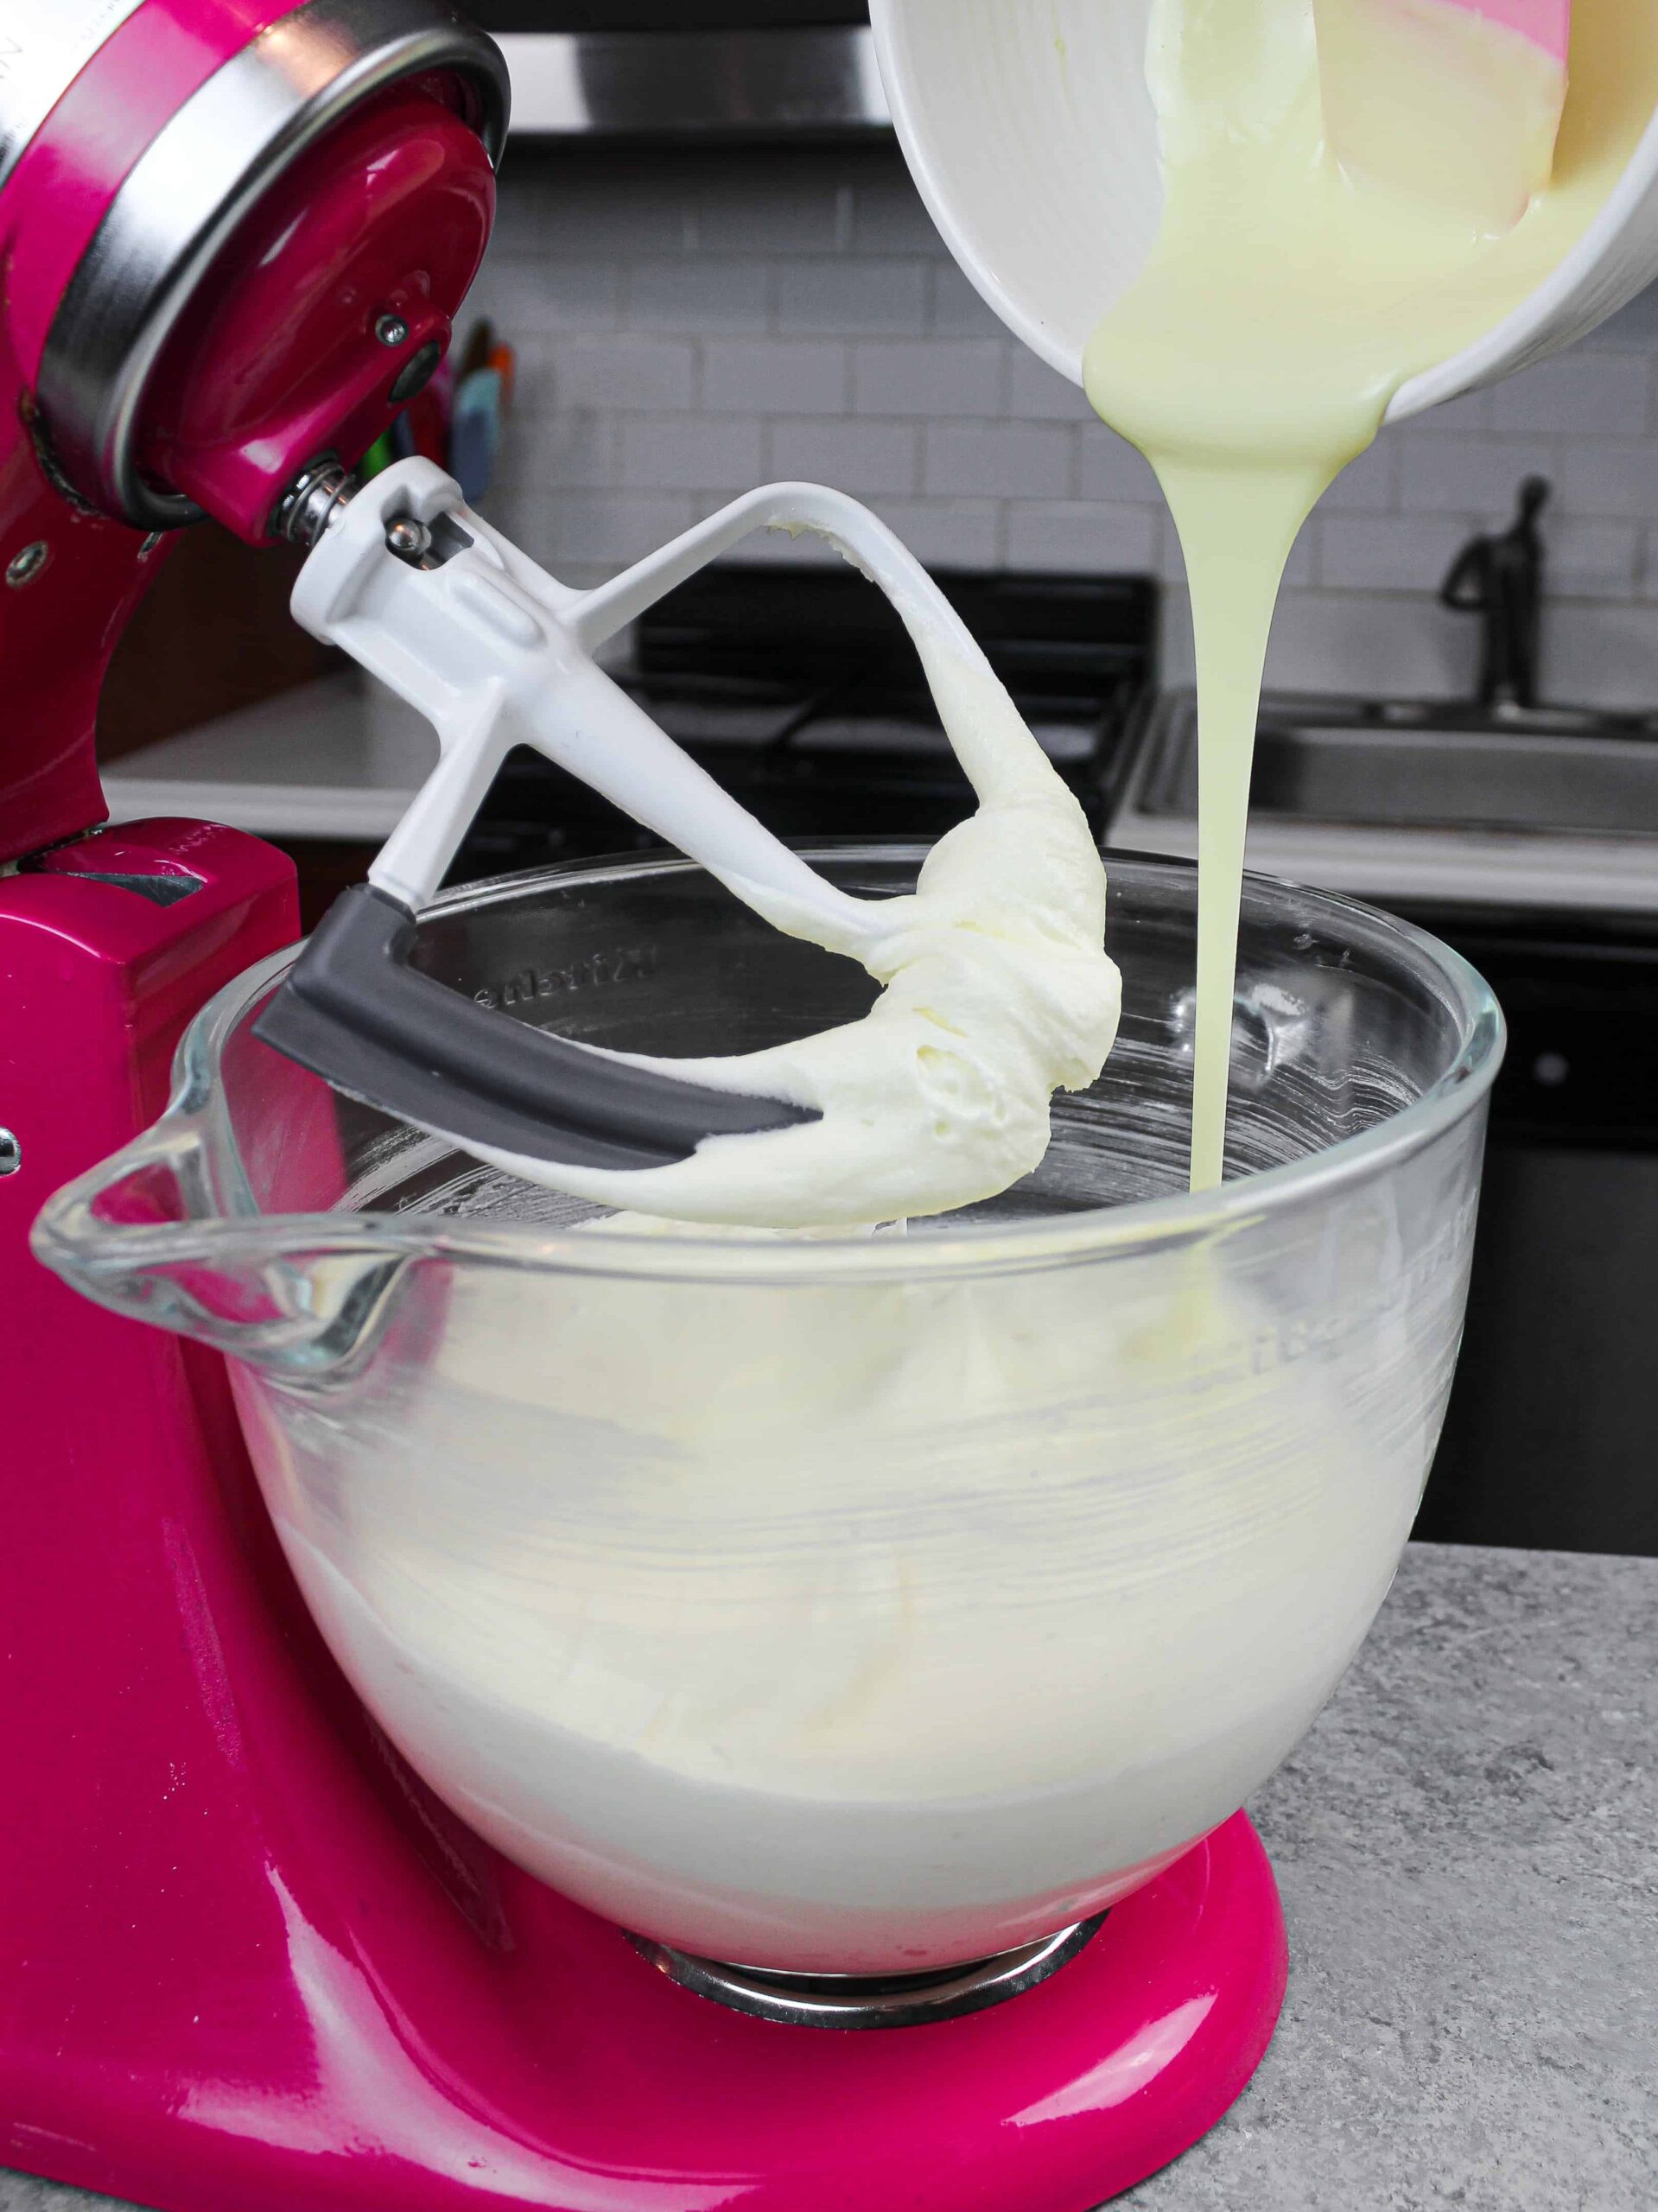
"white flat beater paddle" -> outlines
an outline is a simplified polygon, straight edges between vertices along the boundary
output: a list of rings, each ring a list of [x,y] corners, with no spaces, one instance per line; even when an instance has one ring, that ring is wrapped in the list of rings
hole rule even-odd
[[[594,652],[664,594],[759,528],[816,531],[885,591],[907,626],[934,687],[969,683],[1013,709],[970,632],[926,573],[886,527],[855,501],[819,486],[783,483],[751,493],[600,588],[582,593],[561,584],[464,505],[458,486],[432,462],[411,459],[358,487],[338,464],[320,463],[297,490],[284,523],[290,537],[314,547],[293,594],[294,614],[317,638],[339,645],[435,725],[441,760],[359,887],[339,899],[258,1022],[261,1039],[349,1093],[534,1178],[561,1182],[560,1170],[651,1168],[683,1161],[708,1136],[767,1132],[817,1118],[805,1101],[754,1096],[738,1062],[700,1061],[689,1083],[664,1063],[581,1046],[479,1005],[410,965],[419,914],[435,894],[502,761],[515,746],[532,746],[703,867],[772,925],[858,958],[893,931],[893,902],[863,902],[835,889],[740,807],[598,666]],[[960,715],[950,739],[982,802],[1021,771]]]

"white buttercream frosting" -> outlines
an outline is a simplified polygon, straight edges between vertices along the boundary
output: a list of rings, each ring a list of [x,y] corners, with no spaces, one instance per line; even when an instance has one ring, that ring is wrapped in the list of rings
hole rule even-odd
[[[745,1056],[672,1060],[626,1057],[712,1088],[777,1098],[816,1110],[820,1118],[776,1132],[709,1139],[680,1164],[623,1172],[525,1163],[509,1154],[482,1152],[493,1163],[607,1205],[693,1222],[765,1228],[847,1227],[950,1211],[995,1195],[1037,1168],[1048,1147],[1052,1093],[1084,1089],[1099,1076],[1121,1016],[1121,976],[1104,949],[1107,879],[1083,812],[986,664],[939,645],[923,652],[944,727],[980,799],[976,812],[943,837],[924,861],[914,894],[866,904],[867,926],[855,934],[759,885],[733,884],[747,903],[781,930],[859,960],[885,988],[867,1015],[854,1023]]]

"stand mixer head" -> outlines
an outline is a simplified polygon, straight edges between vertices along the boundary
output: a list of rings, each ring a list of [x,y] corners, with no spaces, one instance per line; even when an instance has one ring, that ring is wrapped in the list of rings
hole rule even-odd
[[[508,95],[499,51],[447,7],[417,0],[64,0],[50,11],[9,0],[0,26],[23,59],[0,83],[0,263],[6,273],[0,345],[0,635],[12,709],[0,769],[0,862],[39,851],[102,818],[92,751],[97,691],[122,625],[156,572],[170,530],[206,510],[251,543],[270,542],[280,499],[324,442],[354,459],[437,365],[488,238]]]

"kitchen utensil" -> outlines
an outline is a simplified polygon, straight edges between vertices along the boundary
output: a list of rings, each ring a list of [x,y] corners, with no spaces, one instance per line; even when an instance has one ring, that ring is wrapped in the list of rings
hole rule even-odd
[[[967,626],[919,563],[868,510],[823,486],[779,484],[747,494],[603,586],[584,594],[557,583],[463,504],[455,482],[429,464],[409,462],[356,489],[334,469],[311,503],[316,544],[293,595],[295,614],[317,638],[340,645],[435,722],[441,760],[371,868],[367,882],[339,899],[263,1019],[262,1038],[359,1097],[495,1155],[530,1179],[569,1164],[643,1168],[687,1157],[708,1134],[779,1126],[809,1118],[804,1109],[747,1096],[736,1056],[727,1091],[712,1067],[696,1084],[499,1016],[413,966],[417,916],[435,893],[502,762],[516,746],[532,746],[775,918],[805,917],[836,950],[854,957],[873,948],[882,918],[828,885],[674,744],[592,656],[664,594],[760,528],[812,531],[835,544],[889,596],[933,677],[1001,690]]]
[[[1143,62],[1151,0],[1051,0],[1044,7],[1005,8],[994,0],[871,0],[880,68],[901,144],[932,218],[969,280],[1017,335],[1059,372],[1080,385],[1084,346],[1104,313],[1143,266],[1155,238],[1161,207],[1158,132]],[[1522,305],[1456,356],[1408,380],[1394,397],[1387,419],[1397,421],[1568,347],[1658,276],[1658,124],[1648,128],[1620,184],[1579,243]]]

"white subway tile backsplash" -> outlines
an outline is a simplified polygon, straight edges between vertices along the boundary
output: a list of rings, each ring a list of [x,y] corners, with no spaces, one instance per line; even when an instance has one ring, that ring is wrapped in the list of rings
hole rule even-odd
[[[1003,337],[1006,327],[953,260],[937,259],[929,264],[931,282],[929,329],[939,337],[994,339]]]
[[[1291,550],[1283,574],[1283,588],[1292,591],[1312,586],[1317,579],[1323,524],[1316,518],[1304,525]],[[1166,543],[1176,536],[1171,519],[1166,526]]]
[[[775,479],[823,482],[855,494],[909,494],[919,490],[921,429],[912,423],[886,423],[855,418],[778,419],[772,426],[768,474]]]
[[[1507,378],[1491,394],[1491,423],[1496,430],[1604,435],[1638,435],[1647,428],[1649,378],[1648,360],[1641,355],[1575,353],[1554,359]]]
[[[1565,448],[1562,477],[1565,500],[1573,513],[1658,521],[1658,440],[1639,442],[1586,441],[1574,442]]]
[[[920,261],[862,262],[806,257],[781,268],[778,301],[778,327],[781,331],[817,334],[923,335],[928,325],[930,265]]]
[[[1650,354],[1658,345],[1658,285],[1649,286],[1626,306],[1586,336],[1584,346],[1595,351],[1629,351]]]
[[[1397,505],[1402,468],[1402,450],[1397,433],[1384,430],[1372,446],[1355,458],[1342,472],[1322,497],[1318,511],[1322,515],[1336,512],[1385,512]]]
[[[619,319],[622,287],[622,268],[613,262],[538,258],[518,259],[492,251],[467,300],[462,327],[475,315],[489,318],[501,334],[518,344],[527,337],[614,329]]]
[[[851,251],[857,255],[925,254],[944,257],[947,249],[902,164],[882,164],[882,173],[861,175],[852,186]]]
[[[870,500],[873,507],[920,560],[931,565],[981,570],[1000,566],[1002,508],[994,501],[933,499],[922,501],[884,498]]]
[[[554,192],[554,179],[543,164],[515,164],[510,181],[504,179],[497,194],[497,203],[486,265],[507,258],[527,255],[544,259],[548,250],[547,225]]]
[[[1557,449],[1540,439],[1527,440],[1498,437],[1424,436],[1412,430],[1403,435],[1402,505],[1408,512],[1477,513],[1493,524],[1507,520],[1515,506],[1521,481],[1531,474],[1554,475],[1559,457]]]
[[[694,501],[688,494],[677,497],[626,492],[575,493],[536,504],[534,522],[525,533],[538,557],[560,575],[574,565],[607,569],[630,564],[684,531],[709,503]]]
[[[772,265],[765,261],[727,261],[701,257],[692,259],[640,261],[621,271],[622,321],[630,328],[706,333],[764,333],[768,326],[774,279]]]
[[[776,475],[835,483],[878,505],[926,559],[972,568],[1151,569],[1170,584],[1172,639],[1184,623],[1183,570],[1159,487],[1144,459],[1093,419],[1079,391],[1011,337],[948,256],[893,149],[552,156],[517,149],[503,188],[501,225],[471,303],[518,347],[520,385],[492,513],[559,571],[581,580],[637,557],[740,486]],[[1456,691],[1472,677],[1477,626],[1436,609],[1432,594],[1465,537],[1506,524],[1524,475],[1547,474],[1559,491],[1541,524],[1550,561],[1552,691],[1658,698],[1658,287],[1572,353],[1388,429],[1332,486],[1291,560],[1285,625],[1324,641],[1312,661],[1274,645],[1274,680]],[[753,541],[742,557],[802,562],[835,557],[818,540]]]
[[[751,488],[764,474],[761,423],[746,418],[658,413],[626,418],[620,423],[620,483],[639,490],[734,492]]]
[[[702,405],[710,411],[764,415],[777,413],[829,413],[842,410],[847,404],[848,365],[846,346],[826,341],[758,340],[709,342],[703,347]]]
[[[635,337],[585,338],[552,340],[545,358],[549,376],[535,379],[532,403],[555,408],[588,407],[619,412],[689,408],[692,404],[696,356],[691,344]]]
[[[1648,711],[1658,707],[1658,607],[1640,604],[1593,603],[1567,601],[1546,608],[1543,626],[1543,671],[1547,693],[1553,697]]]
[[[1020,343],[1013,340],[1010,350],[1010,378],[1008,389],[1008,413],[1017,418],[1065,421],[1096,424],[1097,421],[1081,388]]]
[[[1555,522],[1547,532],[1547,590],[1552,597],[1613,601],[1629,599],[1637,594],[1641,571],[1641,533],[1634,524],[1567,519]]]
[[[1319,582],[1340,589],[1416,592],[1437,588],[1460,550],[1471,537],[1492,529],[1486,516],[1377,516],[1332,515],[1321,520]],[[1633,525],[1558,518],[1545,526],[1548,592],[1566,596],[1620,599],[1634,595],[1640,570],[1638,534]]]
[[[1410,433],[1459,434],[1481,431],[1490,428],[1491,391],[1483,388],[1444,400],[1425,411],[1411,415],[1401,423],[1391,427],[1394,435],[1403,435],[1407,428]]]
[[[547,427],[562,410],[581,404],[559,389],[551,344],[546,340],[528,336],[520,325],[509,321],[500,327],[510,334],[517,355],[513,393],[505,426],[506,439],[526,444],[547,434]]]
[[[924,435],[923,489],[931,496],[1061,499],[1070,491],[1075,443],[1070,430],[1064,426],[1007,423],[931,423]]]
[[[682,184],[671,172],[626,175],[610,166],[587,172],[572,164],[530,156],[536,164],[531,192],[537,219],[509,228],[508,250],[560,259],[614,259],[640,256],[673,257],[688,250],[693,239],[692,219]],[[512,189],[503,188],[501,202],[510,205],[518,188],[515,179]]]
[[[503,487],[523,486],[530,496],[539,489],[604,488],[619,481],[621,419],[584,407],[570,407],[537,421],[518,413],[510,419],[496,481]]]
[[[1086,501],[1036,503],[1016,499],[1007,508],[1006,559],[1011,569],[1027,571],[1158,571],[1159,555],[1160,517],[1150,507]]]
[[[1163,509],[1163,497],[1152,467],[1137,449],[1096,419],[1089,419],[1078,432],[1078,494],[1084,499],[1141,502]]]
[[[724,171],[693,190],[689,202],[693,251],[719,254],[792,256],[835,251],[843,242],[840,235],[841,181],[832,155],[767,161],[763,154],[736,156]]]
[[[863,341],[854,347],[854,407],[858,413],[924,416],[994,416],[1001,412],[1004,351],[999,343],[926,340],[912,341]]]
[[[1318,580],[1324,587],[1363,591],[1435,593],[1460,548],[1488,524],[1480,518],[1451,515],[1367,515],[1337,513],[1320,518]]]
[[[1436,597],[1381,596],[1292,587],[1281,599],[1267,660],[1267,685],[1293,690],[1349,692],[1372,697],[1439,698],[1471,696],[1477,668],[1477,635],[1473,623],[1440,607]]]
[[[1290,587],[1281,595],[1267,657],[1266,678],[1268,687],[1294,691],[1342,692],[1379,697],[1440,698],[1468,696],[1476,673],[1477,644],[1472,624],[1441,608],[1434,598],[1369,594]],[[1193,662],[1190,609],[1185,593],[1171,589],[1165,605],[1162,639],[1164,679],[1171,684],[1191,683]]]

